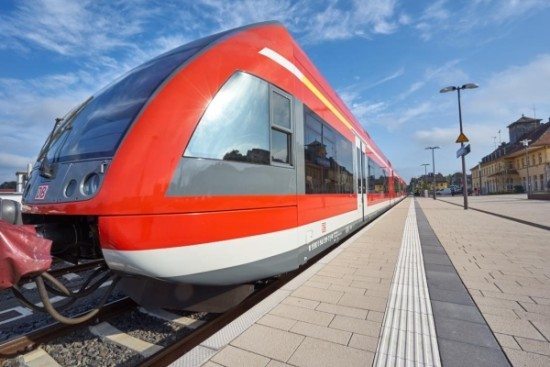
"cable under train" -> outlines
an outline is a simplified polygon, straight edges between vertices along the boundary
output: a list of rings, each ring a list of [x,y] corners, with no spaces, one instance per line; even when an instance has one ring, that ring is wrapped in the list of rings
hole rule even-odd
[[[118,287],[142,305],[183,309],[218,311],[234,306],[251,292],[254,282],[296,269],[403,197],[405,185],[388,160],[281,23],[265,22],[222,32],[176,48],[137,67],[81,104],[56,124],[41,151],[23,195],[21,222],[34,226],[41,237],[52,240],[51,256],[73,262],[88,259],[104,259],[111,273],[117,275]],[[61,293],[61,286],[50,278],[41,281]]]

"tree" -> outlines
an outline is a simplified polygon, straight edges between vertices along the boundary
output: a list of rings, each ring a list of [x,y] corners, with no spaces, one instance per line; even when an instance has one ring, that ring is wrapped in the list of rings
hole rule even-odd
[[[6,181],[1,184],[0,185],[0,189],[10,189],[15,190],[16,188],[16,181]]]

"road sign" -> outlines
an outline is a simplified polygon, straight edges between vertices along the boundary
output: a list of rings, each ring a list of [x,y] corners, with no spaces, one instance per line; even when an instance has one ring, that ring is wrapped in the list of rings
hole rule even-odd
[[[457,150],[456,154],[457,158],[469,154],[471,150],[470,145],[470,144],[467,145]]]
[[[464,143],[469,142],[469,140],[464,133],[460,133],[460,134],[456,140],[456,143]]]

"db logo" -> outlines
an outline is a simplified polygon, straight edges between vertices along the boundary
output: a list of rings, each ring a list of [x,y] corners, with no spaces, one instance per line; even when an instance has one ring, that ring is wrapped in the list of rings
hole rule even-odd
[[[43,200],[45,197],[49,186],[47,185],[39,185],[37,191],[35,198],[35,200]]]

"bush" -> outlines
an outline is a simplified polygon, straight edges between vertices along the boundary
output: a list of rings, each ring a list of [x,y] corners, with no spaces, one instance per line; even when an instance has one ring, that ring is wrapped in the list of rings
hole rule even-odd
[[[514,188],[514,192],[517,193],[524,193],[525,191],[522,185],[515,185]]]

